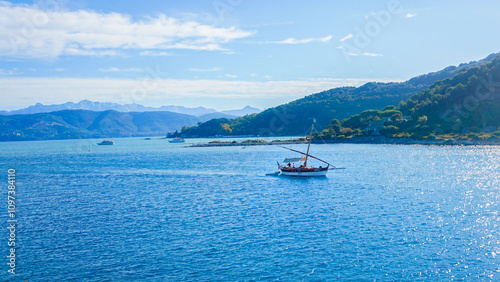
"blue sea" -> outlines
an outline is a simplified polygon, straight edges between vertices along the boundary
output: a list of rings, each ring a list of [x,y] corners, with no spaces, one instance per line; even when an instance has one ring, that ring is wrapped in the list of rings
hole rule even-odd
[[[165,139],[117,138],[114,146],[96,146],[97,140],[74,140],[0,143],[2,230],[0,234],[0,280],[13,281],[316,281],[334,280],[375,281],[410,280],[439,281],[461,280],[480,281],[500,280],[500,147],[482,147],[344,144],[312,145],[310,153],[344,169],[330,171],[327,177],[300,179],[265,175],[277,171],[276,162],[297,154],[276,146],[190,148],[185,146],[210,140],[192,139],[183,144],[170,144]],[[7,178],[9,168],[16,170],[16,276],[9,273]],[[304,150],[306,145],[291,145],[293,149]]]

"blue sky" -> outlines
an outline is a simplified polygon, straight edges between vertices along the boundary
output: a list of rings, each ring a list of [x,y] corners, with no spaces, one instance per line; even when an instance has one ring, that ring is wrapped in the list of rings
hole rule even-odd
[[[386,0],[382,1],[295,1],[230,0],[186,1],[100,1],[42,0],[38,1],[0,1],[0,93],[1,97],[0,110],[18,109],[35,103],[54,104],[88,99],[93,101],[142,104],[147,106],[178,105],[189,107],[203,106],[220,110],[240,108],[248,105],[264,109],[294,100],[326,89],[349,85],[357,86],[369,81],[403,81],[417,75],[439,70],[447,66],[484,58],[489,54],[500,51],[499,20],[500,2],[491,0],[473,1]]]

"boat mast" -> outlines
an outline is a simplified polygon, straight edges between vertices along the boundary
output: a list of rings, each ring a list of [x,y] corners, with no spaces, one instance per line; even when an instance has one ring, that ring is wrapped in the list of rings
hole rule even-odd
[[[313,122],[310,135],[309,140],[308,146],[305,159],[304,167],[307,167],[307,163],[309,154],[309,151],[312,139],[312,136],[314,128],[314,124]]]
[[[294,152],[301,153],[299,154],[306,155],[306,153],[289,148],[282,146],[276,145],[279,147],[290,150]],[[329,163],[323,160],[318,158],[311,155],[308,156],[311,158],[313,158],[322,162],[328,165],[334,166]]]

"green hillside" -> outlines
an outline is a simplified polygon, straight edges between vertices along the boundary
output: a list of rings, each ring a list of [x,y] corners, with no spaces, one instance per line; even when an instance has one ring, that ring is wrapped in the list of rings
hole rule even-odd
[[[408,101],[401,103],[399,107],[404,114],[410,116],[419,123],[409,127],[403,127],[402,130],[411,133],[415,133],[417,137],[427,135],[431,133],[435,135],[446,134],[468,134],[474,138],[475,133],[496,131],[500,125],[500,58],[496,58],[489,63],[463,71],[451,78],[438,82],[429,89],[411,97]]]
[[[381,135],[388,137],[404,137],[416,139],[428,139],[432,140],[439,139],[497,140],[500,136],[500,56],[489,62],[461,71],[453,77],[437,82],[428,89],[415,94],[407,100],[399,103],[399,107],[389,106],[382,111],[374,110],[364,111],[344,120],[340,123],[336,120],[331,121],[329,127],[321,133],[323,139],[338,138],[342,139],[354,136]]]
[[[190,137],[205,137],[219,135],[301,135],[306,133],[311,124],[315,119],[317,128],[328,128],[331,119],[337,119],[341,120],[366,110],[373,109],[381,110],[387,105],[395,104],[408,99],[413,95],[429,87],[437,81],[451,77],[460,72],[495,58],[499,54],[493,54],[482,60],[461,65],[457,67],[449,67],[441,71],[419,76],[402,83],[368,83],[359,87],[345,87],[337,88],[310,95],[292,102],[272,108],[257,114],[234,119],[218,119],[209,121],[196,126],[185,126],[179,135]]]

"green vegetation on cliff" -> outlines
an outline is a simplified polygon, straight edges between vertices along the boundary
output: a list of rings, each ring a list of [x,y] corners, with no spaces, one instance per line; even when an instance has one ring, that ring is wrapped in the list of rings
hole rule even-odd
[[[386,137],[406,138],[435,140],[452,138],[457,139],[478,140],[482,139],[493,140],[498,140],[500,136],[500,56],[491,61],[478,66],[463,70],[451,78],[445,79],[434,84],[430,88],[412,96],[406,101],[399,102],[399,107],[389,106],[382,111],[372,110],[367,110],[343,120],[340,124],[337,120],[332,120],[327,128],[320,133],[322,139],[343,138],[354,136],[361,136],[382,135]]]
[[[352,116],[367,110],[379,110],[388,105],[398,105],[400,101],[408,100],[413,95],[428,88],[435,83],[440,80],[452,77],[457,74],[491,60],[498,54],[492,54],[483,60],[461,65],[457,67],[449,67],[441,71],[419,76],[402,83],[368,83],[359,87],[344,87],[332,89],[308,96],[280,106],[266,110],[261,113],[233,119],[216,119],[193,126],[185,126],[179,134],[185,137],[206,137],[218,135],[258,135],[263,136],[282,135],[301,135],[306,134],[312,122],[316,120],[316,127],[321,129],[328,128],[332,119],[348,119]]]

